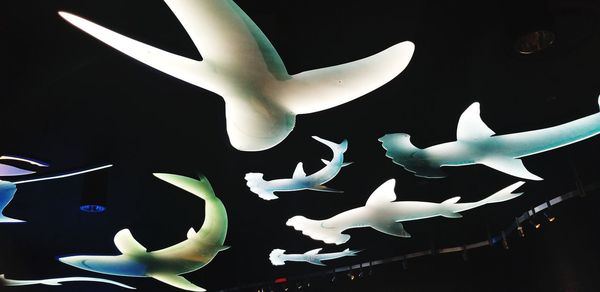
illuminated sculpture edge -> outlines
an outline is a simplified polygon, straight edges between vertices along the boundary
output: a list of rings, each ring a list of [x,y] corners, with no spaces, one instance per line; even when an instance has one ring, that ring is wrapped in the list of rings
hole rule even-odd
[[[126,285],[122,283],[106,279],[90,277],[71,277],[57,278],[34,280],[23,280],[7,279],[4,274],[0,274],[0,283],[6,286],[19,286],[40,285],[59,286],[66,282],[96,282],[110,284],[122,287],[128,289],[135,289],[137,288]]]
[[[227,129],[231,144],[240,151],[259,151],[271,148],[284,140],[294,128],[296,115],[316,112],[335,107],[367,94],[385,84],[401,73],[407,66],[414,51],[414,44],[408,41],[397,44],[373,56],[340,65],[312,70],[293,75],[289,75],[282,60],[273,46],[256,24],[232,0],[213,0],[191,1],[165,0],[166,3],[181,23],[202,56],[203,61],[198,61],[164,51],[124,36],[69,13],[59,12],[60,16],[70,23],[108,45],[141,62],[167,74],[222,96],[225,100]]]
[[[323,185],[330,181],[338,174],[342,167],[349,165],[352,162],[344,163],[344,154],[348,147],[348,143],[345,139],[339,144],[314,136],[312,138],[322,143],[330,148],[333,153],[333,157],[330,161],[322,160],[325,165],[325,167],[311,175],[307,176],[303,169],[302,162],[298,163],[291,179],[278,179],[267,181],[263,179],[263,173],[248,173],[244,176],[251,191],[258,195],[261,198],[265,200],[271,200],[279,198],[273,192],[311,190],[326,192],[343,192],[329,188]]]
[[[412,236],[403,228],[402,222],[441,216],[448,218],[462,218],[460,212],[472,209],[486,204],[502,202],[519,196],[523,193],[511,193],[525,183],[521,182],[515,183],[478,202],[464,203],[457,203],[461,197],[454,197],[439,203],[412,201],[396,201],[396,195],[394,191],[395,179],[390,179],[375,190],[367,201],[365,206],[349,210],[324,220],[314,220],[299,216],[292,217],[285,224],[316,240],[320,240],[326,243],[339,245],[348,241],[351,235],[341,233],[345,230],[354,228],[369,227],[381,232],[394,236],[407,238]]]
[[[198,180],[183,176],[171,174],[155,173],[156,177],[195,195],[205,200],[205,217],[203,225],[197,233],[192,227],[188,232],[186,240],[177,244],[160,250],[149,252],[133,237],[129,229],[123,229],[114,236],[114,243],[122,255],[106,256],[80,255],[74,256],[60,257],[59,260],[64,263],[81,269],[104,274],[133,277],[150,277],[172,286],[189,291],[207,291],[192,283],[180,275],[198,270],[210,262],[219,252],[230,247],[223,245],[227,232],[228,218],[224,205],[216,195],[207,179],[203,177]]]
[[[402,133],[388,134],[380,138],[383,147],[386,151],[386,156],[392,159],[394,163],[403,167],[417,176],[428,178],[442,178],[446,176],[439,167],[446,166],[460,166],[476,164],[481,164],[516,177],[533,180],[541,180],[543,179],[527,170],[520,158],[562,147],[591,137],[600,133],[600,112],[564,124],[542,129],[510,134],[494,136],[495,134],[482,120],[480,116],[480,105],[476,102],[467,108],[460,117],[457,129],[457,140],[455,141],[436,145],[423,149],[418,148],[410,142],[410,135]]]

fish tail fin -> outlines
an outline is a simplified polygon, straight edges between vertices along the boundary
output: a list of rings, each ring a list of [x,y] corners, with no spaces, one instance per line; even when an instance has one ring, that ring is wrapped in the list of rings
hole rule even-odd
[[[303,216],[296,216],[289,219],[286,223],[286,225],[291,226],[295,229],[312,238],[316,240],[320,240],[326,242],[324,243],[340,245],[346,242],[350,239],[350,235],[345,234],[341,233],[343,231],[338,228],[327,228],[322,225],[323,221],[319,220],[313,220],[306,218]]]
[[[199,179],[195,179],[184,176],[172,174],[164,173],[153,173],[154,176],[166,182],[178,187],[199,197],[205,200],[210,200],[216,198],[214,191],[208,180],[204,175],[200,175]]]
[[[263,179],[263,173],[247,173],[245,176],[247,186],[249,187],[252,192],[256,194],[261,198],[265,200],[273,200],[279,198],[271,190],[267,190],[268,182]]]
[[[340,143],[338,144],[325,139],[321,138],[317,136],[312,136],[312,138],[327,146],[333,150],[335,152],[339,152],[344,153],[348,148],[348,143],[347,139],[345,139]]]
[[[484,199],[480,201],[481,206],[482,205],[486,204],[503,202],[517,197],[523,194],[523,192],[516,193],[512,193],[526,182],[520,181],[519,181],[503,189]]]

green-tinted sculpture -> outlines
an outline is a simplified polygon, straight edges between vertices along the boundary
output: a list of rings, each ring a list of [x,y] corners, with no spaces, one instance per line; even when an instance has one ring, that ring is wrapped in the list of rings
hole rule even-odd
[[[158,178],[189,192],[205,200],[205,217],[203,225],[197,233],[192,227],[187,234],[188,239],[173,246],[152,252],[148,252],[145,247],[136,241],[128,229],[123,229],[116,234],[114,240],[115,245],[122,254],[113,256],[101,256],[85,255],[62,257],[58,259],[62,262],[81,269],[105,274],[134,277],[150,277],[184,290],[193,291],[207,291],[192,283],[180,275],[200,269],[207,264],[221,251],[230,247],[223,245],[227,233],[228,219],[225,208],[220,199],[216,197],[211,185],[204,176],[198,180],[182,176],[170,174],[153,174]]]

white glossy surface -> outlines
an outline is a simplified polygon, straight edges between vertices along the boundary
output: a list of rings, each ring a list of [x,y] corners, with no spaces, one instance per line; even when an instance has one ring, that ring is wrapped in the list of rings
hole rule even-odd
[[[476,164],[482,164],[502,172],[521,178],[533,180],[541,180],[543,179],[527,170],[520,158],[555,149],[592,137],[600,133],[600,113],[595,114],[557,126],[536,130],[510,134],[494,136],[494,132],[481,120],[479,103],[473,103],[460,117],[457,130],[457,140],[421,149],[413,145],[408,134],[387,134],[379,139],[386,150],[386,156],[392,159],[394,163],[400,165],[417,176],[429,178],[440,178],[446,176],[439,167],[446,166],[460,166]]]
[[[305,174],[301,161],[297,166],[291,179],[279,179],[264,181],[262,173],[246,173],[245,178],[248,186],[252,192],[256,194],[261,198],[265,200],[271,200],[279,198],[273,192],[284,192],[304,190],[311,190],[327,192],[342,192],[325,187],[324,184],[334,178],[344,166],[349,164],[344,162],[344,154],[348,146],[346,139],[339,144],[314,136],[314,139],[329,147],[333,153],[333,157],[330,162],[323,160],[325,167],[318,171],[308,176]]]
[[[351,235],[343,234],[344,230],[356,228],[369,227],[390,235],[407,238],[411,235],[405,231],[401,222],[424,219],[439,216],[450,218],[459,218],[463,216],[458,213],[487,204],[501,202],[520,196],[523,193],[511,193],[525,183],[521,182],[515,183],[478,202],[466,203],[457,203],[460,197],[453,197],[441,203],[435,203],[415,201],[406,201],[392,202],[397,199],[394,190],[396,180],[390,179],[374,191],[368,200],[365,206],[349,210],[324,220],[316,220],[308,219],[302,216],[296,216],[287,220],[286,225],[291,226],[312,238],[330,244],[341,244],[347,242]]]
[[[408,41],[397,44],[375,55],[350,63],[303,72],[295,75],[288,74],[283,62],[275,49],[255,23],[232,0],[165,0],[167,4],[182,24],[202,56],[202,62],[170,53],[126,37],[77,16],[64,12],[59,12],[60,16],[72,24],[112,47],[162,72],[215,93],[223,97],[226,105],[227,130],[231,144],[240,151],[258,151],[270,148],[284,140],[294,127],[297,114],[306,114],[331,108],[355,99],[385,84],[403,71],[411,59],[415,45]]]

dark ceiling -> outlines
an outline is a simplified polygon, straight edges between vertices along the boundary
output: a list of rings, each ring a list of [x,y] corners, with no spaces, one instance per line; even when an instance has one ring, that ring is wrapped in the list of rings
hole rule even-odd
[[[398,199],[438,202],[459,194],[466,201],[476,201],[518,180],[514,177],[480,166],[447,169],[448,179],[429,180],[415,177],[387,159],[378,138],[387,133],[410,132],[415,145],[423,147],[454,140],[458,117],[473,101],[480,101],[483,120],[499,135],[555,125],[598,112],[600,53],[600,1],[536,1],[528,6],[518,1],[398,1],[291,1],[235,1],[273,42],[291,74],[355,60],[375,53],[406,39],[416,44],[414,57],[405,71],[383,87],[353,102],[322,112],[298,117],[295,130],[280,145],[262,152],[239,152],[230,145],[225,130],[224,102],[219,96],[171,77],[127,57],[66,23],[56,12],[62,10],[74,13],[138,40],[181,55],[201,58],[176,18],[162,1],[37,1],[5,1],[0,9],[0,95],[2,102],[0,154],[12,154],[35,158],[50,163],[47,174],[114,162],[108,173],[108,210],[101,215],[79,212],[83,183],[82,177],[22,185],[5,213],[30,223],[0,225],[0,272],[18,280],[73,276],[99,276],[59,263],[54,257],[69,254],[117,254],[112,238],[121,228],[130,228],[134,236],[151,251],[183,241],[188,228],[200,226],[204,217],[203,201],[154,178],[152,172],[166,172],[190,176],[205,173],[229,213],[229,232],[225,243],[233,248],[219,254],[208,266],[185,277],[210,290],[328,269],[294,262],[282,267],[272,267],[267,256],[274,247],[298,253],[323,246],[328,253],[346,248],[365,249],[357,258],[329,262],[332,267],[387,257],[436,246],[456,245],[482,240],[510,224],[513,218],[532,206],[575,188],[575,172],[584,183],[598,181],[596,167],[600,162],[599,137],[524,159],[526,167],[546,180],[526,183],[524,197],[465,212],[462,219],[433,218],[404,224],[412,239],[395,238],[366,228],[349,231],[353,238],[342,246],[325,246],[284,225],[287,219],[297,214],[318,220],[364,204],[371,192],[388,178],[396,178]],[[346,160],[355,161],[327,185],[345,191],[344,195],[305,191],[281,194],[279,200],[265,202],[249,191],[243,178],[246,172],[263,172],[266,179],[289,177],[300,160],[309,174],[322,167],[320,159],[332,157],[328,148],[310,138],[313,134],[333,141],[350,140]],[[556,32],[556,42],[549,50],[525,57],[513,51],[514,38],[523,32],[543,28]],[[71,283],[61,287],[15,287],[10,290],[37,291],[75,290],[85,286],[87,291],[117,291],[120,287]],[[142,291],[177,291],[152,279],[106,277],[135,286]]]

